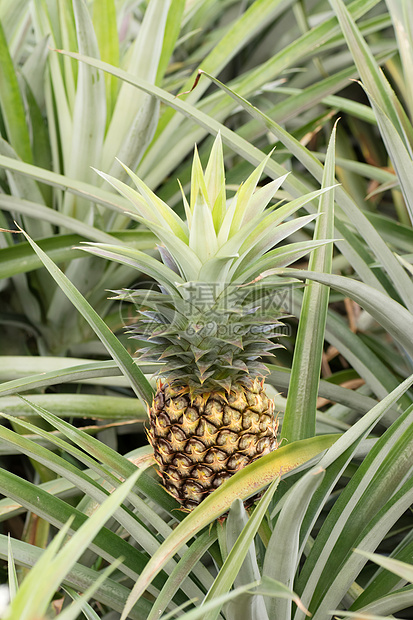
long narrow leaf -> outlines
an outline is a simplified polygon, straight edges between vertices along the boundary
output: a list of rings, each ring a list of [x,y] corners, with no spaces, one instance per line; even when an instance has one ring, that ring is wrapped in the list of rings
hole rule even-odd
[[[92,327],[122,371],[128,378],[135,393],[142,398],[144,402],[151,403],[153,391],[150,385],[127,351],[95,311],[63,273],[28,235],[23,233],[46,268],[71,301]]]
[[[369,312],[401,345],[413,358],[413,316],[406,308],[383,293],[364,283],[343,276],[324,274],[299,270],[285,270],[286,275],[290,276],[294,274],[297,279],[309,279],[326,285],[337,290],[353,299]]]
[[[329,289],[318,284],[310,283],[304,291],[303,299],[291,373],[291,378],[282,430],[282,437],[290,441],[311,437],[315,434],[316,407],[324,341],[324,334],[326,322],[329,297]],[[332,190],[320,197],[319,208],[314,237],[314,242],[332,238],[334,231],[334,194]],[[314,249],[310,257],[309,270],[331,273],[333,248],[332,244]],[[335,127],[329,143],[323,177],[323,188],[334,184],[335,165],[334,161],[335,133]]]
[[[4,31],[0,21],[0,105],[4,122],[10,143],[20,158],[29,163],[32,161],[32,153],[28,128],[26,123],[24,106],[16,74]]]
[[[106,578],[104,586],[99,587],[93,597],[102,604],[110,606],[120,613],[126,601],[129,591],[126,587],[114,581],[115,580]],[[96,570],[87,567],[79,563],[75,563],[65,577],[62,584],[75,588],[78,591],[85,591],[96,582],[98,574]],[[11,543],[13,551],[13,555],[18,566],[28,569],[32,568],[39,560],[44,550],[14,538]],[[150,602],[142,598],[140,602],[131,613],[132,620],[145,620],[151,608]],[[3,560],[7,559],[7,537],[0,534],[0,558]]]
[[[107,499],[98,509],[79,529],[76,533],[55,556],[48,564],[42,566],[38,565],[38,569],[34,568],[23,582],[11,605],[9,613],[11,619],[15,613],[21,620],[33,617],[33,611],[39,616],[44,614],[51,599],[60,583],[91,541],[95,538],[96,533],[106,522],[111,514],[117,509],[136,483],[141,472],[139,468],[132,476],[117,489]]]
[[[203,605],[229,591],[237,576],[238,575],[256,533],[264,517],[266,511],[280,480],[280,475],[274,479],[274,480],[264,494],[230,551],[218,575],[204,600]],[[216,610],[214,614],[209,614],[204,616],[203,620],[217,620],[220,610]],[[241,502],[238,498],[235,502]]]
[[[400,182],[412,223],[413,221],[413,203],[411,197],[412,175],[413,165],[411,148],[409,144],[413,137],[413,129],[403,109],[389,83],[381,70],[378,66],[372,54],[342,0],[329,0],[336,13],[350,49],[352,53],[365,89],[369,97],[377,118],[379,127]]]
[[[364,556],[370,560],[378,564],[387,570],[396,574],[403,579],[412,583],[413,583],[413,565],[380,555],[366,552],[366,551],[355,549],[354,551]]]
[[[269,620],[263,596],[254,593],[241,599],[237,599],[227,606],[226,612],[229,617],[237,617],[245,615],[247,620],[255,620],[256,617],[262,620]],[[232,550],[248,522],[249,516],[245,507],[241,500],[235,500],[231,507],[225,525],[226,546],[228,550]],[[255,542],[252,541],[244,560],[238,570],[238,573],[235,578],[233,587],[238,587],[261,579],[261,575],[258,563]]]
[[[93,24],[100,53],[102,60],[116,66],[119,66],[119,39],[117,29],[115,0],[94,0],[93,5]],[[105,74],[106,92],[106,109],[108,122],[111,117],[116,99],[117,89],[117,83],[113,76]]]
[[[313,494],[323,480],[324,470],[320,467],[304,475],[294,488],[294,492],[284,504],[270,539],[264,560],[263,575],[279,581],[292,589],[299,560],[299,536],[303,518]],[[287,599],[275,599],[268,600],[267,607],[269,618],[282,618],[286,620],[291,619],[291,602]]]

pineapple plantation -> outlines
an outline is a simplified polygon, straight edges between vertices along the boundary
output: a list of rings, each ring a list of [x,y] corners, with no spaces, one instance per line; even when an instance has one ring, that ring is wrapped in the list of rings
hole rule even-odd
[[[317,620],[413,618],[413,275],[412,98],[413,16],[410,0],[89,0],[2,0],[0,7],[0,229],[0,617],[9,620],[90,619]]]

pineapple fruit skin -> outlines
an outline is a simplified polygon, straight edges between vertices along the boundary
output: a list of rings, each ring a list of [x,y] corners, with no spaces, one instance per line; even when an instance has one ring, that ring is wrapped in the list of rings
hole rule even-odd
[[[205,393],[191,393],[188,386],[158,382],[158,388],[149,411],[150,427],[148,433],[149,440],[154,449],[155,459],[166,490],[180,502],[183,510],[190,511],[226,480],[240,469],[277,448],[276,436],[278,424],[274,411],[273,401],[267,397],[262,380],[247,378],[244,382],[233,385],[230,391],[218,390]]]

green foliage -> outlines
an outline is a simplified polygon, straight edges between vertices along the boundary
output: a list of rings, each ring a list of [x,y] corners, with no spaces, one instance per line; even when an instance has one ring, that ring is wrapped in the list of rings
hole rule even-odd
[[[309,611],[314,619],[405,617],[413,603],[411,555],[413,546],[411,522],[413,443],[412,376],[413,366],[412,95],[413,15],[410,0],[256,0],[249,2],[151,0],[147,2],[66,0],[2,0],[0,7],[0,285],[0,413],[0,543],[1,573],[13,599],[5,617],[14,619],[41,617],[109,619],[113,612],[136,619],[197,618],[302,620]],[[135,319],[109,291],[145,285],[146,268],[160,278],[153,215],[126,199],[132,195],[128,174],[155,202],[171,228],[186,235],[185,220],[192,217],[196,196],[206,194],[202,175],[217,132],[222,138],[227,192],[246,196],[258,181],[261,196],[273,197],[287,221],[288,242],[261,258],[258,272],[247,258],[242,267],[251,279],[261,275],[269,292],[286,291],[290,330],[272,365],[267,382],[284,422],[280,448],[237,474],[186,517],[157,481],[143,424],[159,364],[134,362],[134,347],[122,330]],[[222,194],[223,165],[213,156],[205,177],[214,202],[211,221],[198,209],[196,231],[186,246],[210,254],[226,208]],[[240,501],[268,487],[254,509],[245,509]],[[199,152],[190,191],[191,157],[196,142]],[[261,178],[239,186],[259,166]],[[199,222],[212,235],[204,246]],[[229,238],[239,223],[233,220],[227,228]],[[313,250],[308,264],[303,258],[308,247]],[[78,248],[91,241],[89,254]]]

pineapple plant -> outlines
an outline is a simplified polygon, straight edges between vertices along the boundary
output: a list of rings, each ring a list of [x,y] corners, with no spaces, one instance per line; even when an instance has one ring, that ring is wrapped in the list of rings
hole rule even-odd
[[[276,244],[313,219],[314,214],[283,221],[323,190],[309,194],[293,201],[269,206],[287,174],[258,188],[258,183],[270,155],[255,169],[231,200],[227,200],[221,137],[217,135],[204,173],[196,148],[193,162],[189,203],[182,190],[185,221],[154,194],[132,171],[124,167],[139,191],[104,173],[98,173],[132,202],[131,217],[148,227],[159,239],[159,260],[138,250],[91,243],[88,251],[134,266],[157,281],[158,290],[141,289],[117,291],[117,298],[133,302],[138,309],[136,323],[128,328],[140,344],[138,360],[157,364],[160,377],[152,403],[148,403],[149,424],[148,435],[164,486],[181,504],[183,510],[190,511],[223,482],[239,470],[277,447],[277,418],[272,400],[267,396],[264,385],[267,368],[262,361],[281,345],[277,341],[282,311],[274,301],[275,286],[285,286],[285,281],[273,274],[273,268],[287,265],[315,247],[315,242],[299,242],[276,248]]]

